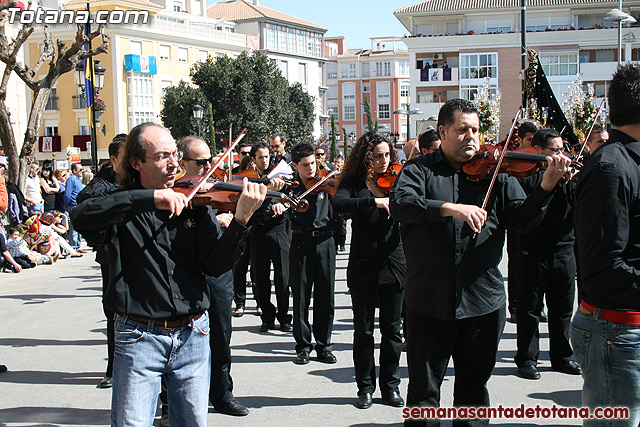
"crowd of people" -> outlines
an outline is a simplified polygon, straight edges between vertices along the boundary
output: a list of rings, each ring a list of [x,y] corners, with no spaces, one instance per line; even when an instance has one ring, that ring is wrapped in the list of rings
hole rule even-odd
[[[0,184],[0,209],[27,226],[24,241],[15,225],[6,229],[7,253],[15,271],[32,264],[54,262],[55,254],[79,252],[80,233],[95,252],[103,276],[103,303],[108,322],[108,366],[99,387],[112,388],[112,425],[151,424],[160,398],[164,425],[206,426],[209,403],[219,412],[240,417],[250,411],[235,398],[230,374],[232,317],[245,314],[248,270],[261,320],[255,329],[265,334],[276,328],[292,334],[293,364],[336,363],[332,342],[336,252],[344,250],[347,218],[353,228],[346,276],[353,310],[353,360],[357,408],[370,409],[377,388],[385,404],[396,407],[439,407],[441,386],[451,358],[454,363],[454,407],[490,407],[487,384],[493,372],[508,310],[517,326],[517,351],[513,358],[522,379],[538,380],[539,326],[546,301],[552,370],[584,378],[583,407],[628,407],[629,417],[618,425],[637,427],[640,422],[640,329],[640,238],[637,233],[640,204],[640,67],[629,65],[618,68],[609,88],[611,132],[596,126],[586,142],[589,154],[579,165],[564,154],[565,144],[559,132],[527,122],[519,123],[518,144],[534,148],[546,158],[545,167],[524,178],[497,173],[494,180],[469,180],[463,167],[479,152],[479,113],[471,101],[449,100],[440,109],[437,123],[405,147],[406,160],[390,189],[379,184],[400,158],[388,138],[374,131],[361,135],[347,158],[326,162],[326,147],[302,143],[288,145],[283,135],[275,134],[268,141],[238,145],[239,163],[229,175],[253,170],[253,178],[244,178],[235,209],[228,211],[190,205],[186,194],[171,187],[193,183],[193,176],[204,176],[216,160],[205,140],[191,135],[176,142],[168,130],[154,123],[139,124],[127,135],[118,135],[109,146],[110,162],[83,188],[81,166],[73,164],[69,178],[33,164],[24,197]],[[403,334],[410,374],[406,402],[399,392]],[[498,266],[507,234],[509,259],[509,300]],[[306,189],[321,183],[322,170],[341,172],[337,185],[309,193]],[[269,175],[282,161],[293,169],[291,178]],[[489,419],[457,419],[454,426],[488,426]],[[381,336],[379,361],[374,360],[376,311]],[[62,208],[70,209],[71,223],[56,205],[56,195],[64,192]],[[437,426],[439,419],[410,419],[406,422]],[[287,203],[304,195],[306,210]],[[584,425],[601,425],[602,420],[588,419]],[[574,315],[577,279],[579,303]]]

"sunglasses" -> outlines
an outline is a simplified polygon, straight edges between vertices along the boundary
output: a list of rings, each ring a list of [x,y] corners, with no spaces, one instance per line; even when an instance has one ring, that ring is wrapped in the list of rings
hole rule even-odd
[[[239,154],[242,155],[250,155],[250,151],[240,151]]]
[[[318,156],[322,156],[326,154],[323,152],[316,152],[315,155]]]
[[[189,161],[193,161],[199,166],[203,167],[207,165],[207,163],[213,164],[214,155],[209,158],[201,159],[189,159],[185,158],[182,160]]]

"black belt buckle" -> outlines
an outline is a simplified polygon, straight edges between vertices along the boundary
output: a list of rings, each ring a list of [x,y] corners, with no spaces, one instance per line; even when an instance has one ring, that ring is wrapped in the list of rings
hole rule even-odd
[[[314,237],[320,237],[321,233],[319,230],[314,230],[311,232],[311,236]]]

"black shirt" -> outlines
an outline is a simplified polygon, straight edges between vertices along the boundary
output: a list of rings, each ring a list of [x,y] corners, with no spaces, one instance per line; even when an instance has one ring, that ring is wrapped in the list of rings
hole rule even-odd
[[[168,210],[156,210],[153,199],[154,189],[136,189],[125,191],[118,191],[106,197],[88,199],[71,210],[71,218],[74,228],[84,235],[107,231],[104,237],[109,259],[107,263],[109,281],[104,298],[104,305],[109,309],[118,313],[159,319],[176,318],[206,310],[209,306],[209,293],[204,274],[217,276],[232,268],[247,229],[234,219],[223,235],[211,207],[203,206],[184,210],[180,216],[171,218]]]
[[[281,215],[274,215],[272,208],[272,206],[280,202],[278,199],[272,198],[266,198],[260,207],[253,214],[250,221],[252,234],[259,234],[283,232],[288,232],[289,226],[287,214]],[[258,175],[262,178],[267,177],[267,172]]]
[[[414,159],[405,164],[390,193],[391,216],[403,224],[403,242],[407,263],[407,278],[405,288],[405,299],[411,310],[440,319],[457,319],[483,315],[494,311],[505,305],[505,293],[502,275],[497,266],[501,259],[505,236],[505,225],[520,231],[535,226],[542,216],[548,200],[548,193],[538,186],[528,198],[515,178],[499,174],[486,209],[488,216],[481,232],[474,238],[474,233],[465,222],[454,218],[441,216],[441,207],[446,202],[481,206],[491,180],[475,182],[466,179],[464,172],[456,169],[446,160],[440,149],[433,153]]]
[[[569,182],[563,185],[557,184],[551,194],[551,199],[547,210],[541,222],[533,229],[527,232],[517,233],[519,250],[552,250],[556,252],[573,250],[574,236],[574,215],[573,208],[575,193],[575,183]],[[532,176],[518,179],[526,194],[531,194],[542,182],[544,171],[540,171]]]
[[[291,222],[291,229],[301,231],[311,231],[315,230],[328,231],[333,231],[333,225],[332,219],[333,215],[330,197],[327,192],[320,192],[316,194],[309,194],[304,198],[311,204],[307,212],[299,212],[289,208],[289,215]],[[293,195],[297,197],[306,191],[305,185],[300,185],[292,190]],[[293,178],[294,181],[302,182],[298,172],[295,172]]]
[[[402,243],[399,223],[388,216],[386,209],[376,208],[375,197],[362,179],[346,178],[341,181],[335,196],[332,201],[334,210],[339,213],[350,213],[352,230],[351,245],[347,270],[347,287],[356,289],[397,282],[400,286],[404,287],[406,272],[406,263]]]
[[[597,149],[589,158],[580,173],[576,191],[576,240],[578,247],[579,266],[580,272],[579,292],[581,299],[598,308],[636,311],[640,311],[640,167],[640,142],[617,130],[611,130],[609,141]]]

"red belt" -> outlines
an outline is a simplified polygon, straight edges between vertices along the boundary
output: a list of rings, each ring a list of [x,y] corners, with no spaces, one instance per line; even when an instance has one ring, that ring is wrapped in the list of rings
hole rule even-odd
[[[169,329],[173,329],[181,327],[186,325],[190,323],[191,319],[197,320],[204,314],[201,312],[192,316],[187,316],[180,319],[151,319],[155,326],[161,327]],[[142,317],[129,315],[127,318],[138,323],[144,324],[148,324],[149,318]]]
[[[640,312],[632,311],[621,311],[604,309],[600,309],[599,318],[617,323],[635,325],[640,325]],[[580,308],[583,308],[590,313],[593,314],[597,308],[590,305],[584,301],[581,301]]]

